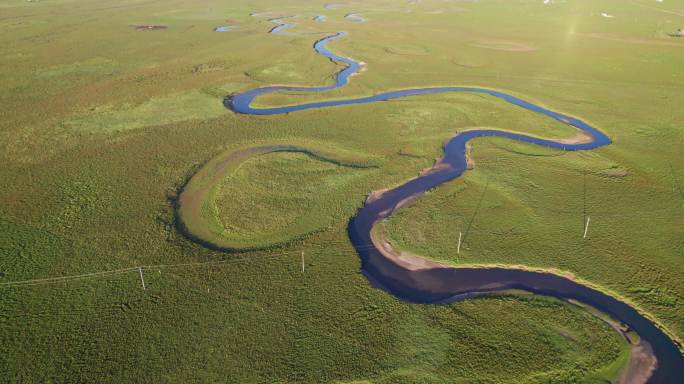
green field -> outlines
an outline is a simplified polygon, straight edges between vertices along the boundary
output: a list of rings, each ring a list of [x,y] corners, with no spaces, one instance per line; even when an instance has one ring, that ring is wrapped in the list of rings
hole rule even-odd
[[[347,31],[349,36],[328,45],[337,53],[368,63],[347,87],[322,94],[275,93],[258,99],[256,105],[271,106],[368,95],[392,89],[452,85],[478,86],[498,89],[592,123],[613,138],[613,145],[584,153],[566,153],[493,138],[475,140],[471,153],[475,169],[429,193],[381,225],[394,247],[457,265],[521,265],[565,272],[630,302],[680,340],[684,338],[684,165],[681,103],[684,92],[684,39],[667,35],[684,26],[684,1],[571,0],[549,4],[534,0],[336,2],[330,10],[324,1],[192,1],[4,0],[0,6],[0,236],[0,382],[459,383],[603,383],[615,379],[628,360],[629,345],[600,318],[574,305],[534,295],[503,293],[448,305],[409,305],[372,286],[360,272],[360,262],[347,237],[347,223],[370,192],[399,185],[433,164],[446,140],[465,128],[492,127],[558,139],[575,135],[569,127],[488,97],[470,94],[443,94],[266,117],[236,115],[221,106],[224,95],[270,84],[329,85],[340,66],[314,53],[313,42],[335,31]],[[298,26],[285,35],[270,35],[269,17],[296,15]],[[182,192],[196,188],[200,208],[187,214],[179,208]],[[142,32],[131,25],[164,25],[169,28]],[[269,146],[297,147],[295,151],[258,151]],[[212,32],[220,25],[238,25],[231,33]],[[350,12],[368,20],[361,24],[343,18]],[[214,173],[211,166],[241,156]],[[459,231],[464,235],[460,254],[456,254]],[[319,13],[328,17],[324,23],[311,20]],[[138,267],[143,267],[146,289],[142,287]],[[81,275],[56,281],[40,279]],[[582,230],[591,217],[586,240]]]

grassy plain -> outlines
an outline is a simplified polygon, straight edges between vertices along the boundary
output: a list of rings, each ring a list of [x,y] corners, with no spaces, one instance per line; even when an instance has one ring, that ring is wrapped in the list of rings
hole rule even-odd
[[[475,171],[430,193],[385,224],[392,241],[401,248],[454,263],[497,263],[559,268],[623,296],[657,319],[679,338],[684,338],[683,286],[684,164],[680,105],[684,87],[684,40],[669,38],[666,33],[684,26],[684,2],[577,1],[543,6],[542,1],[420,2],[339,2],[337,9],[324,9],[324,2],[235,2],[58,0],[34,2],[10,0],[0,4],[0,179],[0,327],[0,371],[4,380],[18,382],[252,382],[503,383],[604,382],[624,361],[625,345],[605,323],[573,306],[538,297],[499,295],[443,306],[409,306],[368,285],[346,236],[346,222],[370,191],[397,185],[433,163],[446,139],[464,128],[490,126],[552,137],[573,135],[568,128],[486,97],[461,94],[418,97],[383,103],[267,117],[240,116],[221,109],[221,99],[229,93],[274,83],[313,85],[328,83],[338,66],[314,54],[311,44],[326,33],[345,29],[350,36],[331,45],[332,50],[369,63],[347,88],[322,95],[273,95],[257,100],[261,106],[359,95],[415,86],[474,85],[501,89],[591,122],[613,137],[614,145],[588,153],[564,154],[493,138],[474,142]],[[216,200],[222,226],[238,228],[250,242],[297,237],[290,245],[265,251],[224,253],[208,249],[181,235],[175,209],[180,191],[203,166],[227,150],[273,143],[318,143],[380,159],[378,168],[356,171],[297,154],[272,154],[253,158],[223,183]],[[146,291],[136,271],[50,284],[7,286],[13,281],[113,270],[145,265]],[[300,14],[295,35],[267,35],[273,24],[249,12],[270,12],[274,16]],[[129,25],[166,24],[165,30],[137,31]],[[453,253],[459,230],[467,234],[460,257]],[[359,24],[343,19],[346,13],[357,12],[369,21]],[[214,26],[239,24],[234,32],[214,33]],[[581,238],[585,216],[592,217],[587,240]],[[306,252],[306,272],[301,274],[299,257]],[[329,16],[325,23],[310,20],[318,13]],[[290,199],[285,190],[301,194]]]
[[[284,244],[295,239],[309,236],[323,229],[335,218],[348,217],[353,211],[340,217],[341,199],[345,194],[364,192],[351,189],[355,178],[371,176],[369,172],[363,172],[374,168],[376,175],[380,164],[378,160],[356,153],[310,141],[305,146],[292,144],[292,140],[287,144],[273,144],[237,149],[229,149],[209,162],[185,185],[177,203],[179,224],[188,236],[213,248],[227,250],[261,249]]]

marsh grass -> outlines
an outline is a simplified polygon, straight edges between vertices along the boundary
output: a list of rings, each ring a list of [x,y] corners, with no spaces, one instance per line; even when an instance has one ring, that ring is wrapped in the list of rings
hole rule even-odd
[[[298,18],[302,32],[347,30],[349,37],[330,45],[334,51],[368,63],[345,89],[319,95],[273,95],[256,101],[261,106],[373,94],[391,89],[448,85],[472,85],[500,89],[590,122],[614,138],[612,146],[587,153],[565,154],[503,140],[483,139],[472,143],[476,168],[460,179],[435,189],[385,224],[393,241],[405,250],[456,263],[511,263],[558,268],[626,297],[682,339],[682,197],[681,114],[683,39],[680,45],[647,44],[673,28],[670,15],[632,3],[584,0],[545,6],[539,1],[493,1],[452,5],[439,1],[403,2],[374,0],[366,24],[343,20],[345,13],[370,11],[371,3],[342,4],[339,9],[322,10],[323,3],[131,1],[113,3],[60,1],[0,3],[0,178],[0,283],[140,266],[248,258],[250,262],[192,268],[145,270],[146,291],[135,273],[45,286],[0,287],[0,371],[9,382],[185,382],[200,381],[329,383],[364,381],[384,383],[437,382],[523,383],[585,382],[616,373],[625,358],[620,338],[600,320],[571,306],[537,297],[495,296],[442,306],[411,306],[373,288],[359,272],[360,263],[347,239],[346,222],[369,192],[401,184],[442,155],[442,143],[457,132],[472,127],[493,127],[558,138],[574,135],[569,128],[487,97],[466,94],[438,95],[269,117],[241,116],[222,110],[224,95],[274,82],[296,85],[330,84],[336,65],[313,53],[312,44],[321,35],[267,36],[272,24],[248,13],[263,11],[328,15],[325,24]],[[223,224],[263,230],[286,238],[314,227],[323,230],[267,252],[218,252],[192,241],[179,232],[176,207],[182,187],[209,162],[226,151],[274,143],[296,145],[316,143],[376,160],[377,169],[353,170],[298,155],[279,154],[253,160],[234,179],[220,179],[227,193],[217,200]],[[481,40],[504,40],[536,47],[536,51],[516,52],[471,46]],[[290,200],[284,190],[306,193],[308,185],[336,185],[327,192]],[[457,230],[471,222],[461,257],[453,257]],[[230,213],[250,208],[262,204],[261,212],[234,224]],[[583,180],[586,171],[586,212],[593,219],[587,240],[581,240],[585,206]],[[163,24],[170,28],[149,33],[132,30],[131,24]],[[212,30],[232,18],[241,29],[223,35]],[[619,8],[619,16],[610,20],[591,15]],[[305,251],[306,273],[301,273],[299,256]],[[591,37],[595,33],[619,36],[619,40]],[[282,214],[281,222],[265,221]]]

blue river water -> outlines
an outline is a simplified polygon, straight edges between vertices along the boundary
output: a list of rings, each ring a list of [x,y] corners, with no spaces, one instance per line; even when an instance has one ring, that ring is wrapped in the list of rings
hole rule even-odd
[[[214,29],[215,32],[229,32],[233,31],[238,27],[234,26],[219,26]]]
[[[431,87],[391,91],[364,97],[316,102],[269,108],[252,108],[251,103],[258,96],[280,91],[323,92],[345,86],[351,76],[359,71],[362,65],[354,60],[337,55],[327,48],[327,44],[344,37],[343,31],[315,42],[314,49],[320,54],[337,63],[342,63],[347,66],[335,75],[335,83],[327,86],[313,87],[269,86],[227,96],[223,105],[236,113],[254,115],[277,115],[312,109],[320,109],[371,103],[407,97],[453,92],[486,94],[526,110],[541,114],[575,128],[591,137],[589,142],[569,144],[496,129],[480,129],[461,132],[447,142],[439,167],[384,193],[374,200],[367,202],[350,222],[348,228],[349,237],[362,261],[362,271],[373,284],[406,301],[418,303],[445,303],[469,298],[482,293],[513,289],[521,289],[538,294],[576,300],[599,309],[628,326],[650,345],[657,360],[657,366],[647,383],[684,383],[684,357],[675,342],[653,323],[627,304],[597,290],[588,287],[568,278],[549,273],[507,268],[477,268],[439,267],[415,270],[404,266],[381,252],[371,236],[372,227],[379,221],[387,218],[409,200],[418,197],[426,191],[461,176],[467,168],[466,144],[477,137],[495,136],[567,151],[591,150],[611,144],[610,137],[580,119],[547,109],[501,91],[475,87]],[[278,34],[282,29],[294,26],[278,19],[270,19],[281,24],[270,31]]]
[[[267,21],[277,24],[277,25],[270,30],[269,33],[276,34],[282,34],[283,30],[294,27],[297,24],[293,23],[287,23],[281,20],[287,18],[293,18],[297,16],[283,16],[285,17],[275,18],[270,19]]]
[[[366,19],[355,13],[349,13],[344,16],[345,18],[358,23],[366,22]]]

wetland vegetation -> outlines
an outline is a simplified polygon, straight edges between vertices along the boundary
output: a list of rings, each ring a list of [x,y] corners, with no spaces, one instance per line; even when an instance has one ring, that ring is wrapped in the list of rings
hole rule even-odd
[[[566,153],[493,138],[480,138],[471,145],[475,170],[432,191],[382,225],[394,247],[448,263],[517,265],[562,270],[627,300],[679,339],[684,338],[682,266],[684,215],[681,103],[684,41],[666,35],[682,23],[683,3],[575,1],[544,6],[541,1],[422,2],[410,3],[381,0],[324,7],[324,2],[150,2],[130,0],[111,5],[89,0],[30,2],[11,0],[0,6],[0,102],[0,174],[2,181],[0,217],[0,370],[8,381],[182,382],[197,381],[262,382],[398,383],[451,382],[510,383],[599,382],[614,379],[627,362],[628,344],[601,319],[568,303],[537,296],[502,293],[447,305],[412,306],[370,286],[359,272],[360,262],[347,237],[346,224],[370,192],[399,185],[433,164],[448,137],[472,127],[491,127],[558,139],[573,134],[567,126],[479,95],[459,94],[418,96],[384,103],[299,112],[285,116],[255,117],[233,114],[221,105],[224,95],[270,84],[313,85],[332,84],[330,76],[342,67],[315,54],[311,48],[322,30],[347,30],[348,38],[335,42],[333,51],[368,63],[346,88],[319,94],[274,94],[258,99],[263,107],[364,96],[392,89],[466,84],[498,89],[585,119],[609,134],[615,144],[587,153]],[[271,153],[248,158],[215,191],[216,221],[244,245],[262,250],[224,252],[213,250],[184,236],[176,209],[183,188],[213,159],[236,150],[274,144],[326,148],[326,159],[350,159],[371,167],[356,168],[301,153]],[[142,265],[147,289],[143,290],[137,270],[45,284],[12,282],[123,269]],[[266,35],[274,27],[267,18],[302,14],[290,36]],[[229,33],[212,32],[228,18],[238,27]],[[165,25],[152,33],[137,31],[130,25]],[[350,12],[368,17],[365,23],[344,19]],[[454,255],[459,232],[466,234],[460,254]],[[581,238],[587,216],[592,218],[587,237]],[[253,12],[268,12],[268,17],[249,16]],[[311,18],[325,13],[325,23]],[[306,271],[299,267],[303,251]]]

